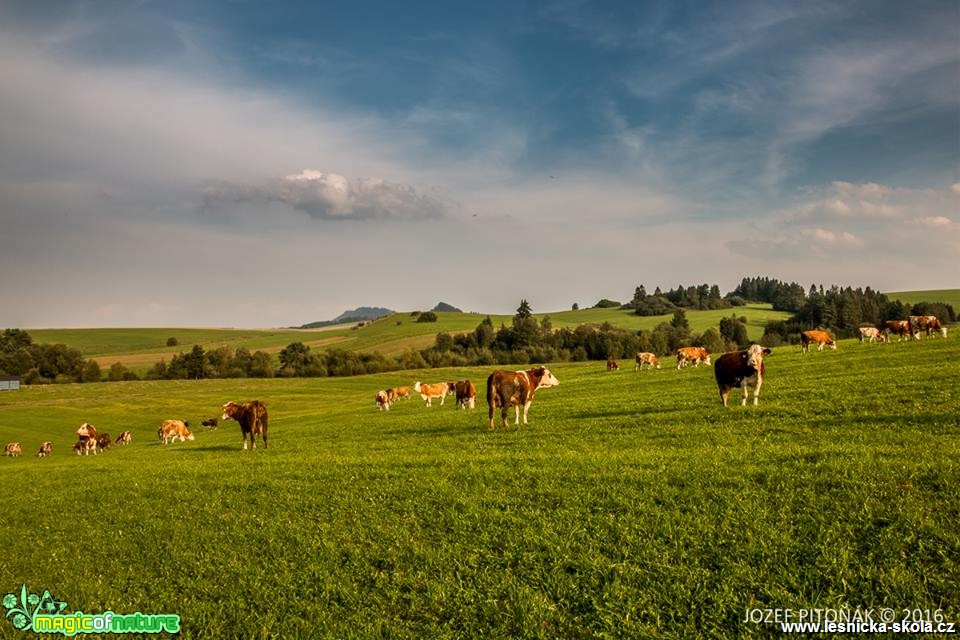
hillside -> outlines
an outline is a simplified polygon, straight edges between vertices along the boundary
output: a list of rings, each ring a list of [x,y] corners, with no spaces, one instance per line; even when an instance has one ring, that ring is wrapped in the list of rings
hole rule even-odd
[[[365,321],[371,321],[394,313],[394,311],[386,308],[378,307],[359,307],[359,308],[345,311],[332,320],[311,322],[294,328],[305,329],[310,329],[319,328],[343,324],[350,324]]]
[[[947,290],[908,291],[902,292],[886,292],[887,297],[893,300],[899,300],[907,304],[914,304],[921,301],[930,302],[939,302],[951,305],[955,311],[960,312],[960,289],[951,289]]]

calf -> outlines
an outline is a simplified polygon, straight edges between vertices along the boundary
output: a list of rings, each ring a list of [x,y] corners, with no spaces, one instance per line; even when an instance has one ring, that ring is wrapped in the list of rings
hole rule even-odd
[[[560,383],[546,367],[538,367],[529,370],[512,372],[499,370],[495,371],[487,378],[487,399],[489,407],[489,429],[494,430],[494,413],[496,408],[501,408],[501,416],[504,428],[507,428],[507,416],[510,405],[516,407],[515,425],[519,425],[520,407],[523,406],[523,424],[528,424],[528,412],[537,389],[556,386]]]
[[[466,409],[475,409],[476,390],[473,384],[468,380],[462,380],[448,383],[448,392],[454,396],[456,401],[456,407]]]
[[[377,392],[375,400],[379,411],[390,411],[391,402],[390,395],[389,391],[382,390]]]
[[[188,427],[188,422],[177,420],[165,420],[157,430],[158,437],[165,445],[170,442],[174,442],[179,438],[181,442],[189,440],[192,441],[196,439]]]
[[[608,358],[606,365],[607,369],[607,371],[615,370],[619,370],[619,367],[615,359],[611,358]]]
[[[723,354],[715,361],[715,375],[723,407],[727,406],[729,393],[733,388],[742,387],[742,405],[746,407],[748,395],[748,386],[753,385],[753,404],[757,405],[765,371],[763,357],[771,353],[770,349],[757,344],[752,344],[747,350]]]
[[[879,342],[886,342],[886,337],[882,330],[876,327],[860,327],[859,330],[860,335],[859,338],[861,344],[866,338],[870,344],[875,340]]]
[[[644,364],[649,364],[651,368],[661,369],[660,364],[655,354],[648,352],[637,352],[635,358],[635,371],[641,370]]]
[[[441,407],[449,390],[450,382],[444,382],[432,384],[422,384],[418,381],[413,385],[413,390],[421,395],[421,399],[425,400],[427,406],[432,406],[432,399],[439,398]]]
[[[261,435],[264,448],[268,448],[267,438],[268,426],[268,414],[264,403],[258,400],[241,403],[228,402],[222,406],[223,412],[222,419],[235,419],[240,425],[243,438],[243,449],[247,451],[247,436],[249,435],[252,450],[256,448],[256,435]]]
[[[812,330],[808,331],[803,331],[801,334],[802,352],[809,352],[809,345],[815,343],[818,345],[817,351],[822,351],[824,346],[828,346],[835,350],[837,347],[837,343],[827,332],[820,330]]]
[[[685,347],[677,350],[676,354],[677,362],[677,368],[680,369],[691,361],[697,368],[701,362],[707,365],[711,364],[710,354],[704,347]]]
[[[123,431],[116,439],[114,444],[121,445],[126,445],[132,443],[132,435],[130,431]]]
[[[13,457],[20,456],[22,452],[21,442],[15,442],[13,443],[9,443],[5,446],[4,451],[4,455]]]

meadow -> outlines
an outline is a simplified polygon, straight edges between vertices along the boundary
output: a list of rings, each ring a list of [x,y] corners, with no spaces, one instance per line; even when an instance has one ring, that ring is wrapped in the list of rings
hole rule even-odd
[[[606,372],[602,362],[551,364],[561,385],[538,393],[527,427],[487,430],[483,391],[474,412],[402,400],[389,412],[376,412],[373,394],[387,386],[468,377],[480,388],[491,368],[399,372],[349,378],[173,381],[37,386],[0,394],[0,442],[22,441],[24,457],[0,459],[0,486],[4,486],[0,591],[48,589],[73,610],[180,614],[185,638],[395,637],[400,638],[713,638],[781,636],[778,628],[742,621],[748,608],[940,608],[947,620],[960,623],[960,341],[952,338],[874,345],[842,340],[838,350],[801,354],[798,346],[773,349],[759,406],[722,408],[710,366],[677,370],[669,357],[661,370]],[[237,423],[225,422],[214,432],[195,427],[196,441],[163,446],[154,433],[162,418],[201,419],[218,415],[222,402],[254,398],[265,400],[270,412],[270,448],[243,452]],[[70,453],[75,428],[84,420],[113,435],[131,429],[134,443],[83,459]],[[33,457],[42,440],[54,441],[52,458]],[[0,637],[19,637],[7,621],[0,620]]]

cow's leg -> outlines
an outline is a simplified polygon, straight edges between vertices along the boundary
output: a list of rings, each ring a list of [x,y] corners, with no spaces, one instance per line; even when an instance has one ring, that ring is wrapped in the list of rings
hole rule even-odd
[[[720,387],[720,395],[723,406],[726,407],[728,406],[728,397],[730,389],[725,387]]]
[[[762,383],[762,377],[758,376],[755,386],[754,385],[753,402],[754,406],[758,406],[758,400]]]
[[[243,450],[245,451],[248,449],[247,440],[247,433],[246,431],[242,431],[243,446]]]
[[[505,402],[501,408],[501,416],[504,430],[508,428],[508,419],[509,405]]]
[[[516,405],[515,406],[515,425],[519,426],[520,412],[520,405],[518,404]]]
[[[523,421],[525,425],[528,424],[528,412],[530,407],[532,403],[532,401],[528,401],[524,404],[523,417]]]

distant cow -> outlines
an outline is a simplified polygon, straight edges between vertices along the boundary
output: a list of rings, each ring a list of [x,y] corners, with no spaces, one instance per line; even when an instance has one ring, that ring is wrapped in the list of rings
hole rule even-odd
[[[619,370],[619,367],[615,359],[611,358],[608,358],[606,365],[607,369],[607,371],[615,370]]]
[[[96,442],[97,448],[101,451],[105,450],[109,448],[111,444],[111,438],[109,434],[105,432],[103,432],[97,435]]]
[[[402,386],[400,387],[396,387],[389,390],[393,395],[396,399],[403,398],[410,399],[410,391],[409,387]]]
[[[170,442],[174,442],[179,438],[181,442],[195,440],[194,436],[187,426],[190,423],[173,419],[163,421],[157,432],[159,438],[165,445]]]
[[[41,443],[36,457],[46,457],[52,454],[53,446],[52,441],[46,441]]]
[[[859,338],[861,344],[866,338],[870,344],[875,340],[879,342],[886,342],[886,336],[881,329],[874,327],[860,327],[859,330],[860,335]]]
[[[421,395],[421,399],[425,400],[427,406],[432,406],[432,399],[439,398],[442,407],[445,397],[449,390],[449,382],[444,382],[432,384],[422,384],[418,381],[413,385],[413,390]]]
[[[97,447],[97,431],[95,427],[88,423],[83,423],[75,432],[79,439],[79,447],[74,447],[78,454],[88,455],[92,452],[95,456],[98,452]]]
[[[390,394],[388,390],[382,390],[377,392],[375,399],[379,411],[389,411],[391,403]]]
[[[456,407],[466,409],[475,409],[476,389],[469,379],[448,383],[448,392],[454,396],[456,400]]]
[[[125,431],[116,437],[115,444],[120,445],[126,445],[132,443],[132,435],[130,431]]]
[[[687,364],[692,362],[696,368],[701,362],[707,365],[711,364],[710,354],[704,347],[684,347],[677,350],[676,354],[678,370]]]
[[[258,400],[241,403],[228,402],[222,406],[223,412],[222,419],[235,419],[240,425],[243,438],[243,449],[247,450],[247,437],[249,434],[251,449],[255,449],[256,435],[261,435],[264,448],[268,448],[268,416],[265,404]]]
[[[218,425],[218,418],[214,417],[209,419],[201,421],[202,426],[206,427],[210,429],[216,429]]]
[[[9,443],[5,446],[4,451],[4,455],[13,457],[22,455],[22,448],[20,442],[15,442],[13,443]]]
[[[556,386],[560,383],[546,367],[538,367],[523,371],[494,371],[487,379],[487,399],[489,407],[489,429],[494,430],[494,413],[496,408],[501,408],[501,415],[504,428],[507,428],[507,414],[510,406],[516,406],[516,413],[515,424],[519,426],[520,407],[523,407],[523,423],[528,425],[528,412],[537,389]]]
[[[883,326],[885,333],[890,334],[892,333],[898,335],[898,343],[905,337],[909,340],[912,339],[910,338],[919,340],[919,333],[914,333],[909,320],[887,320]]]
[[[641,370],[644,364],[649,364],[651,368],[660,369],[660,364],[656,355],[649,352],[637,352],[635,358],[635,371]]]
[[[757,344],[753,344],[746,350],[723,354],[715,361],[715,375],[721,399],[723,406],[727,406],[729,392],[734,388],[742,387],[742,405],[746,407],[748,395],[748,387],[753,385],[753,404],[757,405],[765,371],[763,357],[771,353],[770,349]]]
[[[925,316],[909,316],[909,321],[913,329],[914,336],[919,337],[920,331],[925,329],[927,337],[930,337],[931,333],[936,332],[941,334],[945,339],[947,336],[947,328],[943,326],[938,317],[930,314]]]
[[[802,352],[809,352],[809,346],[812,344],[818,344],[817,350],[822,351],[825,345],[835,350],[837,347],[837,343],[826,331],[818,330],[809,330],[801,333]]]

